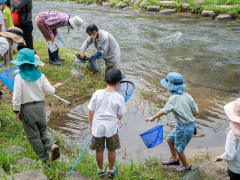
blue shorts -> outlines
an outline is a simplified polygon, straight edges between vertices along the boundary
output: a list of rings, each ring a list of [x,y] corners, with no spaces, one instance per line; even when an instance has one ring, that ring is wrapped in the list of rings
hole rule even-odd
[[[177,123],[174,129],[167,138],[170,141],[174,142],[174,145],[177,150],[179,153],[183,153],[187,145],[191,139],[195,131],[196,125],[195,123],[186,124],[179,124]]]

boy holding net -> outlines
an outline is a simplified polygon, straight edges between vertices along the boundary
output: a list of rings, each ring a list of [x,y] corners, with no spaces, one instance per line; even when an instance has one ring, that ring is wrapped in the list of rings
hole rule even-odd
[[[198,108],[191,95],[183,91],[187,87],[183,83],[183,79],[181,75],[175,72],[172,72],[167,75],[166,79],[161,80],[161,84],[170,92],[172,96],[168,100],[164,108],[152,117],[146,119],[145,121],[150,121],[151,122],[158,118],[171,112],[173,113],[175,118],[177,122],[175,128],[166,139],[168,143],[172,156],[169,161],[165,161],[161,164],[166,165],[180,165],[179,158],[183,165],[183,167],[175,168],[179,172],[187,170],[191,170],[191,166],[188,165],[186,157],[184,151],[187,145],[191,139],[194,133],[196,133],[195,116],[199,114]]]
[[[105,140],[108,151],[108,160],[109,164],[108,171],[108,177],[113,177],[118,170],[116,166],[114,166],[115,160],[116,155],[115,150],[120,148],[120,142],[118,134],[119,129],[118,126],[118,120],[122,120],[121,119],[123,115],[126,110],[124,97],[119,94],[116,90],[119,85],[122,78],[122,74],[120,70],[114,68],[107,71],[105,75],[105,81],[107,85],[106,89],[97,90],[93,95],[88,106],[89,112],[89,118],[90,126],[92,133],[92,138],[90,147],[92,150],[96,150],[96,159],[98,166],[98,176],[105,176],[105,167],[103,163],[103,155],[105,147]]]

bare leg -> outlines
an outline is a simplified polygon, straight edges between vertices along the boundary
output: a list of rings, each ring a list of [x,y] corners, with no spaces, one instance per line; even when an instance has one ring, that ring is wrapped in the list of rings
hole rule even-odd
[[[103,163],[103,156],[104,150],[96,150],[96,159],[98,166],[100,170],[104,170]]]
[[[178,159],[177,153],[178,155],[176,148],[174,146],[174,142],[171,141],[167,139],[166,140],[169,146],[172,156],[172,160],[177,161]]]
[[[179,158],[185,168],[188,168],[189,167],[187,161],[186,157],[184,152],[182,153],[177,152]]]
[[[116,155],[115,150],[108,150],[108,156],[109,166],[109,170],[112,171],[114,166]]]

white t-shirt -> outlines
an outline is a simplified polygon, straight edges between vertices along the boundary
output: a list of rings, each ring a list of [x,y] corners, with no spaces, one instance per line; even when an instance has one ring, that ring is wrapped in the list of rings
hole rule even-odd
[[[9,44],[5,38],[0,36],[0,55],[2,56],[7,52],[9,48]]]
[[[88,109],[94,111],[93,121],[92,126],[92,135],[96,137],[110,137],[117,133],[118,131],[118,120],[117,115],[123,115],[126,111],[126,109],[124,97],[117,92],[110,92],[103,90],[97,90],[93,95],[88,106]]]
[[[1,10],[0,12],[0,23],[2,26],[1,32],[5,32],[5,25],[3,16]]]

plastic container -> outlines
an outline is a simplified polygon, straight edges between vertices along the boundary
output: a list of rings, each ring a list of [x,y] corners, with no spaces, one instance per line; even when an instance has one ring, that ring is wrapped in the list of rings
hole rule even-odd
[[[79,54],[76,54],[76,59],[74,65],[75,66],[78,68],[83,70],[87,68],[86,67],[88,59],[86,58],[84,58],[82,59]]]

